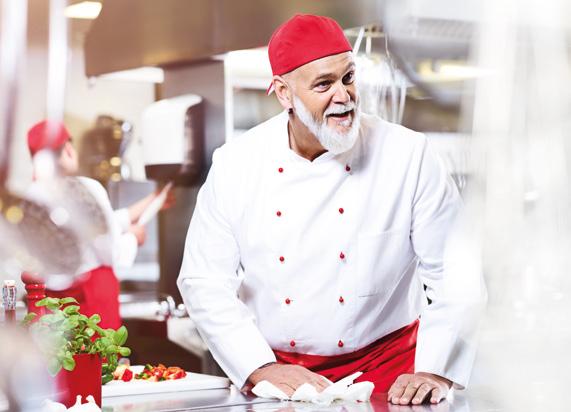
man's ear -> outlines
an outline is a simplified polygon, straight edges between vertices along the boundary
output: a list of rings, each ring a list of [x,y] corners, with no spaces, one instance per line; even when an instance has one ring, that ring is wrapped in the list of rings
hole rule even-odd
[[[67,153],[65,154],[69,156],[73,149],[73,147],[72,143],[68,140],[68,141],[64,143],[64,145],[62,149],[62,153],[63,152]]]
[[[289,110],[293,107],[293,94],[291,88],[287,82],[286,82],[282,76],[275,75],[273,77],[274,91],[278,100],[284,109]]]

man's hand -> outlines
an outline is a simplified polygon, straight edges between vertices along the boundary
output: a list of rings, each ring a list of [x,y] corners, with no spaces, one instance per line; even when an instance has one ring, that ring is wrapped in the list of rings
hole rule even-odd
[[[266,380],[281,390],[287,395],[291,397],[297,388],[303,384],[308,383],[315,387],[319,393],[330,384],[322,376],[312,372],[306,368],[296,365],[283,365],[275,363],[257,369],[251,374],[248,380],[254,385],[261,381]]]
[[[414,374],[404,374],[399,376],[388,392],[387,400],[395,404],[406,405],[410,403],[417,405],[422,403],[427,400],[434,404],[439,402],[446,397],[453,383],[447,379],[434,374],[423,372],[418,372]]]

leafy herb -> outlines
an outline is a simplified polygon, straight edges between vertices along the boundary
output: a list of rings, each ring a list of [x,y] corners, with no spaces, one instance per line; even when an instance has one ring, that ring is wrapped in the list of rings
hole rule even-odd
[[[55,376],[62,368],[69,371],[75,369],[75,361],[73,356],[77,354],[98,354],[104,361],[102,368],[102,384],[105,384],[113,379],[113,372],[116,368],[118,363],[118,356],[129,356],[131,352],[129,348],[124,346],[128,337],[127,329],[123,326],[116,330],[110,328],[105,330],[98,325],[102,319],[96,314],[88,317],[80,313],[80,307],[74,298],[66,298],[60,299],[47,297],[36,303],[36,307],[46,307],[51,313],[41,316],[36,322],[32,323],[37,315],[33,313],[28,314],[22,322],[26,325],[30,325],[30,332],[40,344],[41,349],[48,359],[48,371]]]

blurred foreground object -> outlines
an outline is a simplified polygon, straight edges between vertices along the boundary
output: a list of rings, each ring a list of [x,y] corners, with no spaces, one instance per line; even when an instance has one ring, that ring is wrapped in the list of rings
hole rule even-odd
[[[16,325],[2,325],[0,332],[0,363],[2,370],[0,377],[0,403],[4,397],[8,404],[9,412],[26,411],[36,411],[41,410],[42,403],[52,392],[52,388],[44,361],[26,330]]]
[[[65,182],[54,178],[50,188],[56,199],[65,199],[65,203],[55,201],[51,206],[31,200],[11,191],[7,184],[10,171],[10,160],[18,103],[20,74],[22,70],[22,59],[25,54],[26,34],[27,1],[2,0],[0,44],[0,234],[0,271],[30,270],[34,272],[75,274],[81,262],[80,244],[94,235],[91,230],[85,231],[82,222],[73,218],[75,210],[83,207],[76,202],[77,197]],[[41,402],[50,392],[45,365],[28,335],[18,328],[5,325],[0,330],[0,393],[7,399],[9,411],[39,410]],[[50,5],[50,41],[48,69],[48,117],[57,119],[63,112],[63,101],[67,44],[64,12],[65,0],[51,0]],[[56,131],[47,126],[45,145],[50,149],[37,154],[39,164],[38,171],[42,178],[52,179],[55,165],[52,142],[57,138]],[[12,296],[7,289],[7,300],[10,307]],[[41,283],[34,283],[40,292],[43,287]]]
[[[2,1],[2,22],[0,38],[0,186],[0,230],[3,235],[0,241],[0,257],[2,257],[2,266],[18,266],[31,270],[44,270],[57,273],[63,271],[72,272],[79,266],[80,260],[77,237],[68,226],[57,224],[52,218],[50,210],[43,205],[30,200],[10,191],[6,186],[10,169],[10,159],[16,113],[19,84],[19,73],[22,68],[22,58],[25,48],[27,1],[18,2]],[[64,255],[59,252],[65,248],[70,252]]]
[[[568,272],[571,265],[571,197],[570,190],[571,144],[571,65],[569,50],[571,5],[567,0],[537,1],[488,0],[482,3],[483,17],[473,44],[474,64],[489,74],[476,80],[474,100],[463,106],[465,125],[472,124],[472,167],[475,179],[466,186],[466,230],[456,251],[468,269],[482,260],[490,295],[488,315],[483,328],[480,354],[475,369],[472,390],[477,394],[480,387],[492,386],[496,395],[494,401],[501,410],[562,410],[567,387],[565,365],[571,364],[571,327],[567,318],[571,308],[571,278]]]

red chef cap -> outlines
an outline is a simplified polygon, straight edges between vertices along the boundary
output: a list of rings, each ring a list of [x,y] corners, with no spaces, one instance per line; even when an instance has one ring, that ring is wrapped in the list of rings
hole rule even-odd
[[[327,17],[303,14],[297,14],[277,28],[271,37],[268,48],[268,53],[273,75],[282,75],[292,71],[301,66],[317,59],[353,50],[345,36],[342,29],[336,21]],[[268,90],[269,95],[273,90],[273,81]]]
[[[71,137],[64,124],[58,121],[44,120],[31,127],[28,132],[27,138],[29,151],[33,157],[38,151],[48,148],[57,149],[62,147]]]

